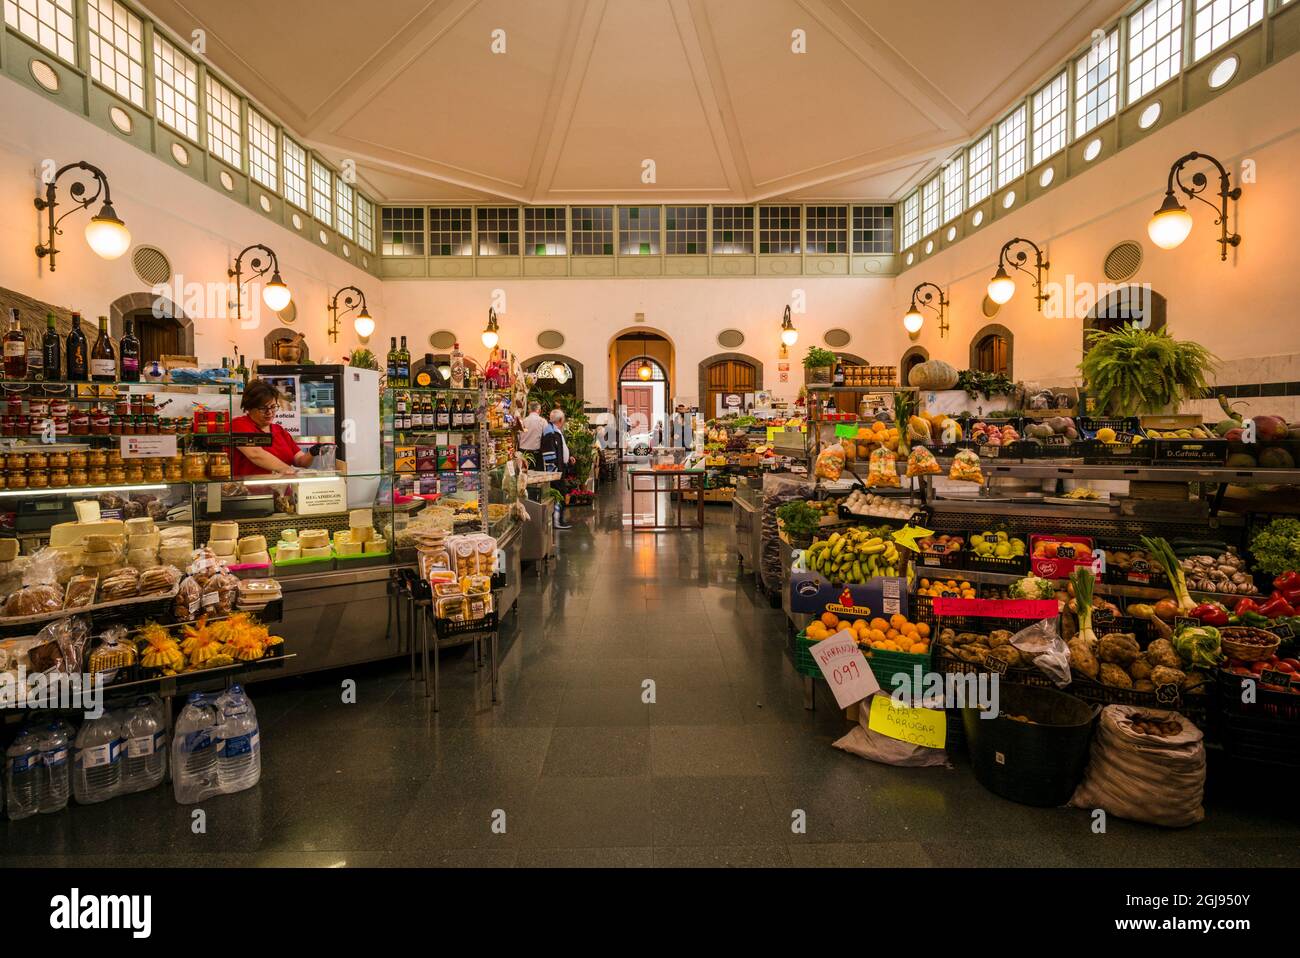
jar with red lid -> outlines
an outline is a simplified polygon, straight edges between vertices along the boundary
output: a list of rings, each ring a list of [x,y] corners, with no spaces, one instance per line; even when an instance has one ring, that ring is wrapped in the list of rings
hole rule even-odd
[[[90,434],[90,414],[84,409],[77,408],[71,411],[68,418],[69,424],[69,435],[74,436],[85,436]]]
[[[30,424],[29,417],[24,414],[12,417],[14,426],[12,434],[15,436],[25,436],[30,434]]]
[[[50,415],[54,417],[67,417],[69,413],[69,405],[66,398],[51,398],[49,402]]]
[[[41,398],[31,398],[28,403],[28,414],[33,418],[42,419],[46,417],[50,414],[49,404],[48,400]]]
[[[132,416],[123,416],[121,417],[115,417],[116,421],[116,435],[135,435]]]
[[[18,393],[11,393],[7,396],[6,403],[6,410],[9,415],[14,416],[21,414],[23,411],[23,406],[24,402],[22,394]]]
[[[114,412],[118,417],[130,415],[131,411],[131,398],[129,395],[119,394],[114,405]]]
[[[105,436],[110,435],[112,416],[106,411],[101,409],[97,409],[90,417],[90,434],[97,436]]]
[[[42,417],[29,417],[30,422],[29,429],[29,435],[34,436],[43,436],[47,423],[53,423],[46,415]]]
[[[55,425],[55,430],[56,436],[67,436],[69,433],[69,421],[67,416],[61,416],[53,417],[53,421]]]

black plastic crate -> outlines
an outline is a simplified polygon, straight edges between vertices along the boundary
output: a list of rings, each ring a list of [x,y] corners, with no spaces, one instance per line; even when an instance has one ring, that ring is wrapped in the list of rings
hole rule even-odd
[[[498,613],[494,611],[483,618],[462,622],[454,621],[449,619],[439,618],[434,619],[437,634],[439,639],[443,639],[463,635],[496,631],[498,627]]]
[[[1221,717],[1221,738],[1225,753],[1231,759],[1291,768],[1300,768],[1300,723],[1260,718],[1250,718],[1231,712],[1224,712]]]
[[[1225,714],[1232,713],[1247,719],[1292,723],[1296,731],[1296,735],[1300,738],[1300,676],[1296,676],[1296,684],[1292,686],[1292,691],[1265,685],[1258,676],[1244,676],[1221,669],[1218,672],[1218,684],[1222,709]],[[1250,682],[1254,683],[1254,702],[1249,704],[1242,701],[1244,686]]]
[[[1074,458],[1081,458],[1084,454],[1083,446],[1078,441],[1072,442],[1062,436],[1054,436],[1049,439],[1039,440],[1026,439],[1014,444],[1023,460]]]
[[[1074,673],[1072,682],[1065,690],[1083,701],[1102,706],[1117,705],[1179,712],[1204,731],[1209,728],[1214,698],[1214,687],[1212,683],[1203,686],[1204,691],[1187,695],[1180,692],[1175,699],[1169,700],[1152,691],[1141,691],[1107,685]]]
[[[1153,461],[1154,452],[1141,427],[1139,420],[1134,417],[1111,418],[1091,417],[1081,417],[1076,421],[1081,437],[1078,446],[1086,463],[1107,465],[1148,464]],[[1118,434],[1115,442],[1103,442],[1096,438],[1097,431],[1103,428],[1113,429]],[[1140,442],[1131,442],[1138,438]]]
[[[1147,586],[1154,588],[1169,588],[1168,578],[1158,564],[1151,562],[1149,558],[1140,559],[1130,564],[1128,568],[1120,568],[1112,562],[1111,555],[1118,553],[1146,552],[1141,546],[1134,543],[1124,543],[1114,544],[1104,543],[1094,547],[1104,550],[1107,554],[1105,569],[1101,576],[1101,583]]]
[[[1228,442],[1227,454],[1229,457],[1243,455],[1251,457],[1255,465],[1243,465],[1243,468],[1297,468],[1300,464],[1300,440],[1282,440],[1248,444],[1237,442]],[[1279,452],[1285,453],[1292,464],[1288,465],[1286,459],[1278,456]],[[1263,456],[1268,450],[1274,450],[1273,456]],[[1263,464],[1265,459],[1269,464]]]
[[[1155,439],[1146,441],[1152,446],[1152,460],[1155,465],[1221,466],[1225,463],[1228,452],[1228,442],[1222,439]]]
[[[915,554],[914,561],[918,576],[924,576],[925,570],[960,570],[965,568],[966,556],[965,551],[961,549],[944,553],[933,553],[923,552]]]
[[[968,550],[965,554],[965,566],[967,570],[1000,574],[1023,575],[1028,574],[1030,563],[1028,554],[1008,557],[986,556],[980,556]]]

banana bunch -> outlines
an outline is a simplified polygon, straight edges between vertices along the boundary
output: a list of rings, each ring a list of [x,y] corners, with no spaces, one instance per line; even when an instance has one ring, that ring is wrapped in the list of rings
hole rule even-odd
[[[861,584],[876,576],[901,576],[905,564],[895,543],[861,529],[850,529],[843,533],[835,532],[826,540],[815,540],[805,553],[805,561],[809,569],[823,575],[833,583]]]

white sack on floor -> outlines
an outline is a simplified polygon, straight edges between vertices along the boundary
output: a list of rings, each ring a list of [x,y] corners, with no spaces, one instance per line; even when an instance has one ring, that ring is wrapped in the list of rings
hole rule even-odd
[[[914,767],[949,766],[945,750],[916,745],[886,736],[869,728],[872,696],[858,704],[859,721],[845,736],[834,742],[833,746],[864,758],[888,765]],[[874,694],[889,695],[885,691]]]

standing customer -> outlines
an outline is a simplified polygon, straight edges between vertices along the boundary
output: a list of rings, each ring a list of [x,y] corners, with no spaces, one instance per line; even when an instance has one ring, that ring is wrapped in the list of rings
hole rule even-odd
[[[565,420],[564,412],[557,408],[550,412],[550,423],[546,428],[541,441],[541,459],[544,469],[561,473],[562,478],[553,482],[552,486],[562,497],[560,502],[556,505],[554,526],[558,529],[568,529],[572,527],[564,522],[565,512],[565,501],[570,485],[565,477],[569,469],[576,461],[570,454],[563,431]]]
[[[542,437],[547,427],[547,422],[540,414],[540,403],[536,401],[531,401],[528,406],[528,414],[521,422],[518,440],[518,447],[531,468],[540,469],[540,449]]]

